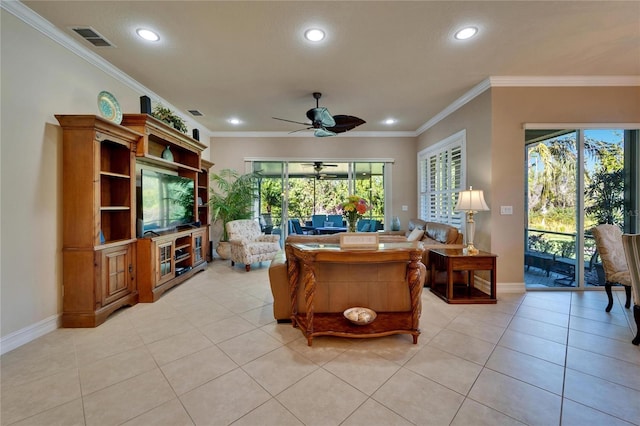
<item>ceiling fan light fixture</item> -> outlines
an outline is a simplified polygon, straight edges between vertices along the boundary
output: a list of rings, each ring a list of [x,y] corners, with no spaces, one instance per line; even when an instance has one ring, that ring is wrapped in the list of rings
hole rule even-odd
[[[477,27],[469,26],[471,27],[467,27],[463,28],[455,33],[454,37],[458,40],[466,40],[476,35],[478,31]]]
[[[154,42],[159,40],[160,38],[158,34],[151,30],[143,28],[138,28],[136,31],[139,37],[143,38],[145,40]]]
[[[326,35],[324,31],[320,29],[316,28],[312,28],[305,31],[304,36],[308,41],[317,42],[322,41],[325,37]]]
[[[238,125],[242,123],[243,122],[239,119],[234,117],[228,119],[227,122],[233,125]]]
[[[388,118],[384,120],[383,119],[383,124],[388,125],[393,125],[393,124],[397,123],[397,120],[393,118]]]

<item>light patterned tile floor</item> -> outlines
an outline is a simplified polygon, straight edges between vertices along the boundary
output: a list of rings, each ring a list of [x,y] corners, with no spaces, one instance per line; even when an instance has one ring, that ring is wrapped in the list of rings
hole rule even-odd
[[[268,278],[268,263],[254,265],[250,273],[217,259],[204,271],[170,291],[154,304],[141,304],[118,311],[97,329],[59,329],[0,357],[1,425],[246,425],[506,425],[640,425],[640,347],[630,344],[636,330],[631,312],[621,305],[625,293],[615,292],[616,303],[610,315],[604,312],[606,297],[603,292],[536,291],[523,294],[499,294],[498,305],[448,305],[425,289],[423,296],[422,334],[416,346],[406,334],[373,339],[316,338],[311,348],[298,330],[273,320]]]

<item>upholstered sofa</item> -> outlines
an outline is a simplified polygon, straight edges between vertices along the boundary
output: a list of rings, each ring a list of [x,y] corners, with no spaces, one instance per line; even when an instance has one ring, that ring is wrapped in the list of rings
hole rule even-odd
[[[369,307],[378,311],[404,311],[409,310],[410,297],[408,287],[406,283],[406,271],[403,266],[396,263],[391,263],[387,265],[378,264],[374,266],[362,265],[356,265],[350,268],[343,264],[324,264],[318,274],[318,284],[340,280],[340,295],[335,292],[317,290],[314,303],[318,312],[340,312],[349,307],[356,306],[361,296],[367,298]],[[274,301],[273,307],[275,319],[279,322],[289,322],[291,315],[291,300],[289,292],[289,283],[285,251],[281,250],[273,260],[269,268],[269,278]],[[291,235],[286,239],[285,244],[300,243],[338,244],[340,240],[339,233],[330,235]],[[380,242],[406,242],[406,237],[402,236],[380,235]],[[385,293],[383,297],[377,297],[371,294],[358,294],[375,292],[375,286],[370,285],[372,281],[381,283],[380,288],[384,288]],[[298,308],[299,312],[305,312],[303,293],[299,293],[298,299],[299,303]],[[426,268],[421,264],[421,285],[424,285],[424,280],[426,276]],[[363,287],[362,278],[366,276],[368,284]],[[298,290],[302,292],[302,285]],[[326,288],[332,287],[328,284]],[[371,301],[376,298],[376,302]]]
[[[424,248],[422,263],[425,265],[423,285],[430,285],[430,273],[428,251],[433,248],[463,248],[463,234],[459,233],[458,229],[450,225],[433,222],[428,222],[417,219],[411,219],[405,235],[379,233],[380,242],[401,242],[417,235]],[[269,270],[270,283],[274,301],[274,317],[279,321],[286,321],[290,319],[291,311],[286,259],[285,251],[281,249],[272,261]],[[284,243],[298,242],[336,244],[341,240],[339,234],[331,235],[289,235]],[[300,296],[298,300],[304,300]]]
[[[423,258],[423,262],[427,269],[427,276],[425,282],[425,286],[430,287],[430,272],[429,253],[431,249],[438,248],[464,248],[463,239],[463,234],[458,231],[458,229],[450,225],[436,222],[429,222],[418,219],[411,219],[408,224],[408,228],[404,235],[409,239],[418,238],[423,244],[424,249]],[[446,276],[445,272],[439,272],[436,280],[445,280]],[[457,280],[464,280],[460,272],[456,272]]]

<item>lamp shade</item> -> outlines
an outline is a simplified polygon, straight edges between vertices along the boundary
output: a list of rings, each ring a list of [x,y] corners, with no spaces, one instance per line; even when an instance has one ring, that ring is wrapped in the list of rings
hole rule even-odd
[[[485,211],[490,210],[486,203],[484,199],[483,190],[473,190],[471,186],[469,190],[460,191],[457,204],[454,211]]]

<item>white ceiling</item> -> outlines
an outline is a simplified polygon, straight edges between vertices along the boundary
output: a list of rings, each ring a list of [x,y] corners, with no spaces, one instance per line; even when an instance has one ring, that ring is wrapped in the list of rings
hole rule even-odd
[[[434,116],[490,76],[525,77],[534,82],[536,77],[640,76],[640,1],[583,1],[371,1],[254,1],[23,1],[25,5],[188,116],[187,110],[195,109],[205,114],[196,120],[212,132],[287,132],[301,127],[294,124],[273,120],[272,116],[307,122],[305,112],[316,105],[311,92],[323,92],[319,105],[327,107],[332,114],[353,114],[368,122],[351,132],[417,131]],[[75,26],[91,26],[117,47],[96,48],[69,30]],[[301,35],[311,25],[327,31],[326,41],[316,44],[306,42]],[[479,27],[479,35],[465,42],[452,39],[455,30],[467,25]],[[140,26],[156,30],[162,39],[155,43],[144,42],[134,34]],[[231,116],[244,121],[239,127],[227,123]],[[381,122],[391,116],[399,121],[394,127]]]

